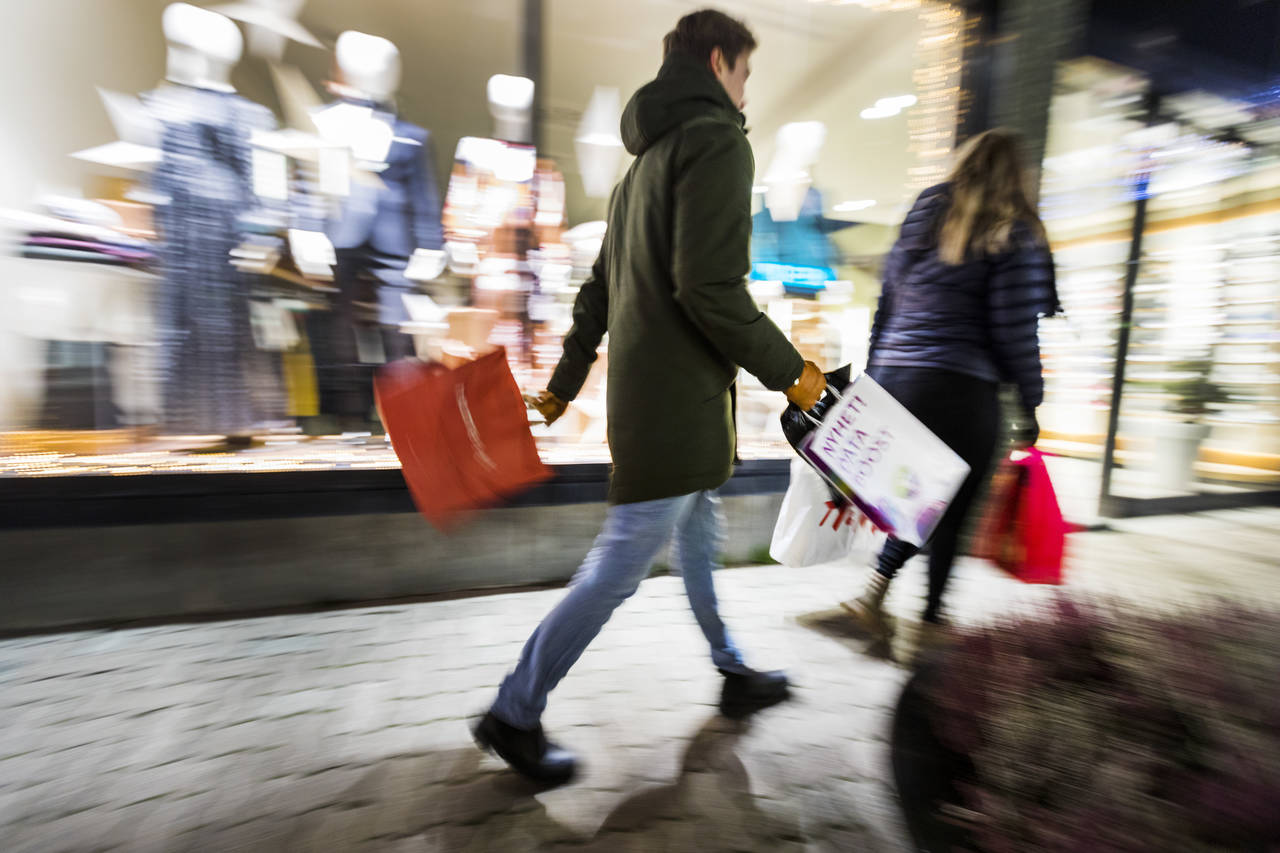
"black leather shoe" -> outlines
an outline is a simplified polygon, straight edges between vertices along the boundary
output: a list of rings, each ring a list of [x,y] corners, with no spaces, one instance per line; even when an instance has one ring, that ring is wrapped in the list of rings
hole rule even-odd
[[[722,714],[730,719],[743,719],[759,711],[777,704],[789,698],[789,682],[783,671],[760,672],[751,670],[745,673],[737,673],[719,670],[725,678],[719,707]]]
[[[495,753],[523,776],[541,784],[557,785],[568,783],[576,773],[577,761],[572,753],[548,741],[540,725],[534,730],[518,729],[498,719],[491,713],[487,713],[473,729],[473,736],[480,747]]]

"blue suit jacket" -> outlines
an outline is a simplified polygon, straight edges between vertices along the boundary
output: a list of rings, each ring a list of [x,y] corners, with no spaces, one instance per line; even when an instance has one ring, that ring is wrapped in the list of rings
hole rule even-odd
[[[338,213],[327,222],[326,231],[335,248],[340,250],[367,247],[386,255],[408,258],[416,248],[439,249],[443,246],[440,197],[435,176],[430,135],[427,130],[395,118],[393,124],[395,138],[387,155],[388,167],[378,174],[385,188],[353,181],[351,195],[344,201]]]

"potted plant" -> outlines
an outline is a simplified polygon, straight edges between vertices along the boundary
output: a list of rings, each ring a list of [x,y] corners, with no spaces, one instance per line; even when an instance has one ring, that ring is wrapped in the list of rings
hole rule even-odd
[[[1169,410],[1176,418],[1158,421],[1153,430],[1153,470],[1157,486],[1172,491],[1183,491],[1194,478],[1194,468],[1201,444],[1209,436],[1210,428],[1204,419],[1214,405],[1229,400],[1224,388],[1211,380],[1212,362],[1206,359],[1181,361],[1170,366],[1171,377],[1158,384],[1170,401]]]
[[[1063,597],[1049,608],[990,626],[953,631],[952,643],[911,679],[901,700],[893,731],[894,769],[905,814],[919,850],[997,853],[1099,851],[1108,853],[1274,851],[1280,846],[1280,615],[1221,603],[1189,614],[1138,614],[1118,604],[1086,604]]]

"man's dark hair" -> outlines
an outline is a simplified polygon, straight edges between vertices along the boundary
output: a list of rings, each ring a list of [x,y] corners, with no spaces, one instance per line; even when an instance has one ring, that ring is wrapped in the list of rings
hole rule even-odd
[[[674,30],[664,37],[664,59],[675,53],[685,54],[702,62],[707,62],[714,48],[719,47],[730,66],[735,68],[739,58],[743,53],[755,50],[757,43],[754,36],[744,23],[716,10],[706,9],[688,14],[679,20]]]

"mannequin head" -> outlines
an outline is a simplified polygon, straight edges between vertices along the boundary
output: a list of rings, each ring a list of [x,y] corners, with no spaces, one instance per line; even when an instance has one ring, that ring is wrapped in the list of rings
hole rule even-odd
[[[243,53],[243,40],[237,26],[228,18],[220,14],[185,3],[176,3],[167,7],[163,14],[162,25],[168,45],[167,64],[167,78],[175,82],[201,88],[231,91],[230,74]]]
[[[825,124],[817,121],[787,123],[777,133],[775,152],[764,179],[767,190],[765,202],[774,221],[793,221],[798,217],[812,181],[810,170],[817,162],[826,137]]]
[[[785,159],[798,168],[806,170],[816,164],[825,141],[826,135],[826,125],[818,120],[787,123],[780,128],[776,137],[778,156]]]
[[[487,93],[490,112],[494,119],[497,138],[511,142],[525,143],[531,141],[532,111],[535,88],[534,82],[526,78],[506,75],[494,75],[488,82]]]
[[[401,81],[401,64],[399,52],[395,45],[386,39],[354,31],[346,31],[336,40],[335,57],[343,85],[377,103],[386,103],[391,101]]]

